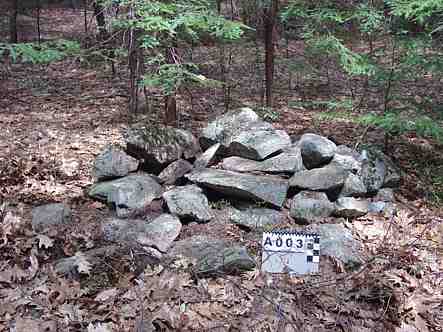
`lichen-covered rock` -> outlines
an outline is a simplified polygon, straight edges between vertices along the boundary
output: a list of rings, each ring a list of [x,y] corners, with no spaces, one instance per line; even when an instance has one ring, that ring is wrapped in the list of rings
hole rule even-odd
[[[280,224],[284,222],[284,216],[282,212],[271,209],[261,208],[249,208],[240,210],[235,208],[230,207],[224,211],[228,215],[229,221],[235,224],[246,228],[252,230],[261,230],[265,228]]]
[[[390,158],[376,147],[371,145],[367,145],[362,152],[363,164],[361,175],[368,188],[368,193],[376,194],[380,188],[388,187],[389,188],[397,188],[401,182],[401,178],[400,171],[391,158]]]
[[[351,197],[341,197],[335,202],[336,206],[334,214],[339,217],[348,218],[355,218],[363,216],[368,213],[369,203],[365,200],[359,200],[355,198]]]
[[[125,176],[131,172],[137,171],[140,162],[136,159],[128,155],[121,149],[117,147],[112,145],[108,145],[96,158],[94,164],[93,174],[97,181],[102,181]]]
[[[89,191],[88,195],[93,198],[106,202],[114,206],[119,217],[127,217],[141,211],[151,203],[155,199],[161,197],[163,190],[159,183],[151,176],[144,174],[133,174],[120,179],[102,182],[93,185]]]
[[[180,233],[182,226],[181,222],[177,217],[167,214],[163,214],[150,222],[139,219],[123,219],[111,218],[104,220],[101,226],[103,235],[105,240],[131,246],[140,246],[151,247],[158,250],[162,253],[165,253]]]
[[[128,154],[141,161],[144,169],[151,173],[158,174],[167,166],[171,163],[181,158],[186,159],[195,158],[200,152],[200,147],[196,138],[188,131],[171,127],[137,124],[129,128],[124,135],[127,147],[126,149]]]
[[[260,117],[250,108],[241,108],[241,109],[228,112],[218,117],[214,120],[208,123],[208,124],[203,130],[199,139],[201,146],[206,149],[219,142],[224,148],[228,148],[231,142],[233,136],[234,136],[245,130],[249,129],[253,123],[260,121]]]
[[[378,158],[376,154],[363,150],[362,153],[362,167],[360,175],[367,189],[368,194],[376,194],[377,192],[382,186],[384,182],[386,174],[386,168],[385,164],[382,159]]]
[[[163,196],[170,212],[182,219],[189,220],[194,220],[200,222],[205,222],[209,221],[214,217],[210,209],[207,197],[203,193],[202,189],[195,185],[189,185],[182,187],[178,187],[164,193]]]
[[[39,206],[32,209],[32,227],[34,231],[38,232],[42,232],[48,230],[52,227],[66,224],[70,223],[72,219],[71,209],[66,205],[62,203],[52,203],[48,204]]]
[[[329,165],[322,168],[317,168],[309,170],[299,172],[295,174],[290,178],[289,182],[289,186],[293,188],[301,190],[322,191],[334,191],[340,189],[344,184],[348,176],[349,172],[342,168],[335,166]]]
[[[189,238],[175,242],[173,247],[168,255],[173,261],[178,261],[181,267],[186,263],[193,268],[193,271],[200,276],[205,276],[237,273],[253,269],[256,265],[254,259],[250,257],[245,247],[239,246],[232,246],[222,240],[210,237],[202,236],[194,236]],[[171,265],[174,266],[173,262]]]
[[[334,156],[337,148],[335,144],[331,141],[325,137],[314,134],[304,134],[300,139],[298,143],[301,149],[301,153],[303,160],[304,164],[307,169],[312,169],[326,164],[330,162]]]
[[[268,176],[259,176],[228,171],[207,168],[199,170],[186,175],[189,180],[199,185],[213,190],[226,195],[228,197],[257,201],[268,203],[280,208],[282,207],[287,195],[288,181],[279,178]]]
[[[158,176],[159,179],[162,184],[169,185],[176,184],[178,180],[182,179],[184,175],[190,172],[193,168],[192,164],[185,160],[181,159],[173,162],[166,167]]]
[[[335,209],[335,205],[331,202],[329,200],[326,194],[319,192],[303,191],[299,193],[292,199],[290,207],[290,215],[299,223],[303,224],[307,224],[313,222],[317,222],[324,218],[331,216]]]

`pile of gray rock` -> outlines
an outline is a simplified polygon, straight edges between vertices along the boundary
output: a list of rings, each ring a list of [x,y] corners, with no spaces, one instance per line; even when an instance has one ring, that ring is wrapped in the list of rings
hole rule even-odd
[[[228,200],[232,206],[223,210],[229,221],[250,230],[262,230],[282,223],[288,215],[283,212],[287,209],[294,224],[304,225],[324,237],[322,253],[352,264],[361,262],[358,243],[343,225],[328,221],[334,217],[351,219],[363,216],[368,213],[393,213],[393,189],[401,183],[399,173],[390,159],[377,149],[370,147],[357,151],[346,146],[336,144],[327,138],[314,134],[305,134],[295,141],[284,131],[276,129],[272,124],[263,121],[251,109],[243,108],[218,117],[204,128],[198,140],[185,130],[137,125],[129,128],[125,134],[126,147],[108,146],[96,159],[94,169],[95,183],[89,190],[89,197],[105,202],[115,210],[115,216],[102,222],[102,229],[106,240],[141,245],[159,257],[183,255],[193,259],[200,273],[249,269],[255,267],[255,260],[249,256],[244,247],[226,243],[213,235],[193,237],[176,242],[183,224],[191,221],[201,223],[211,222],[221,212],[211,207],[209,201]],[[148,213],[150,206],[157,203],[160,209],[156,214]]]

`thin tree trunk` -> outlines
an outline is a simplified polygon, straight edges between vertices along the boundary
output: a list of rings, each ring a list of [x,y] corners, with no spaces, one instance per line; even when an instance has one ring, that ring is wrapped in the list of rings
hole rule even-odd
[[[128,63],[130,74],[130,90],[129,111],[131,115],[137,114],[138,108],[138,91],[139,69],[139,65],[138,63],[140,58],[138,54],[139,52],[139,43],[137,34],[137,30],[132,27],[130,31],[129,58],[129,63]],[[132,19],[134,14],[132,8],[130,8],[129,15]]]
[[[96,2],[93,3],[94,16],[96,17],[98,29],[99,31],[99,38],[102,42],[108,38],[108,33],[106,29],[106,21],[104,13],[104,9],[101,5]]]
[[[177,105],[176,101],[175,94],[173,91],[172,93],[165,96],[165,123],[172,126],[176,127],[177,125],[178,118],[177,109]],[[176,62],[174,58],[174,55],[176,51],[176,47],[171,47],[166,49],[166,59],[168,64],[173,64]]]
[[[10,43],[17,43],[18,41],[17,25],[18,7],[18,0],[13,0],[12,2],[12,6],[11,13],[9,19],[10,40]]]
[[[37,0],[37,28],[38,40],[38,44],[42,43],[41,42],[41,36],[40,21],[40,17],[41,5],[40,0]]]
[[[88,4],[88,0],[84,0],[84,23],[85,33],[89,32],[88,31],[88,27],[87,12]]]
[[[275,32],[275,28],[276,18],[278,10],[278,0],[272,0],[270,7],[264,10],[264,29],[265,57],[265,69],[266,91],[266,107],[272,107],[273,101],[273,95],[272,90],[273,86],[274,66],[274,54],[275,46],[274,48],[275,37],[274,39]]]

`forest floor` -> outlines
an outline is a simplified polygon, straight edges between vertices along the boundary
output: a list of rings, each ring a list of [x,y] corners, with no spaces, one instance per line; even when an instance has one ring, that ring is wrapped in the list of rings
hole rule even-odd
[[[407,134],[394,137],[386,150],[403,172],[402,185],[396,193],[397,215],[389,218],[370,215],[355,220],[347,225],[364,244],[368,260],[360,271],[346,272],[338,262],[331,262],[318,279],[275,277],[271,285],[259,270],[239,276],[195,280],[190,273],[145,270],[142,275],[135,275],[132,256],[110,257],[103,262],[103,273],[71,279],[56,275],[51,267],[55,260],[102,245],[97,230],[101,220],[108,214],[107,207],[88,198],[85,192],[93,182],[91,171],[95,156],[109,143],[123,144],[121,132],[132,119],[128,115],[128,84],[125,66],[117,67],[118,73],[115,77],[101,64],[85,65],[72,58],[48,65],[10,64],[0,83],[0,202],[7,202],[0,214],[0,331],[161,331],[165,330],[222,331],[443,331],[443,211],[441,199],[443,182],[443,146],[436,141]],[[288,106],[290,101],[313,98],[332,93],[321,86],[304,88],[306,94],[300,97],[300,89],[287,89],[287,76],[277,69],[274,125],[296,136],[308,131],[329,137],[338,143],[353,146],[359,141],[384,144],[384,131],[345,120],[322,120],[317,116],[325,109]],[[245,47],[235,46],[230,80],[237,83],[231,95],[231,107],[261,105],[261,71],[252,70]],[[220,90],[202,89],[180,97],[181,125],[197,134],[207,121],[223,111],[224,96]],[[72,208],[74,221],[68,228],[42,236],[31,230],[31,208],[49,202],[65,202]],[[243,243],[249,248],[256,246],[241,229],[230,225],[189,225],[184,226],[181,237],[211,233]],[[80,35],[79,27],[83,19],[79,11],[60,11],[61,16],[43,12],[46,19],[58,17],[55,34]],[[215,67],[218,50],[213,46],[195,49],[194,60]],[[148,115],[152,121],[162,121],[161,110]],[[344,85],[338,72],[332,79],[336,86]]]

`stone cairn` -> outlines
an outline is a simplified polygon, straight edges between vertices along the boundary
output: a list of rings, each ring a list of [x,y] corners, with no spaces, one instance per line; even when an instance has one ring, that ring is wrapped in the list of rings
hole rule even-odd
[[[376,148],[369,146],[357,151],[315,134],[305,134],[295,141],[284,131],[275,129],[271,124],[263,121],[248,107],[219,116],[204,128],[198,140],[188,131],[167,127],[146,127],[141,124],[134,125],[125,132],[126,147],[107,146],[96,158],[94,168],[95,183],[89,190],[90,197],[106,203],[115,210],[115,216],[101,221],[104,240],[142,247],[158,258],[189,258],[200,274],[248,270],[254,268],[256,263],[243,246],[229,244],[213,235],[192,237],[176,241],[184,222],[208,223],[220,212],[210,207],[209,201],[228,200],[233,205],[223,210],[229,221],[251,231],[269,229],[287,220],[286,207],[294,225],[308,231],[319,233],[322,238],[321,254],[333,256],[349,267],[361,264],[361,245],[341,223],[324,223],[334,217],[351,220],[369,213],[391,214],[395,212],[393,201],[393,189],[400,184],[399,172],[389,158]],[[62,204],[52,204],[35,208],[33,212],[33,227],[37,231],[52,223],[70,221],[70,209]]]

